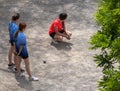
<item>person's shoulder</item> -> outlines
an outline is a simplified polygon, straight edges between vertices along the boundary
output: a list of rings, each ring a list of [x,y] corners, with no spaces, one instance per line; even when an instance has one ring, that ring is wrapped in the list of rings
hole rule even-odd
[[[16,22],[13,22],[13,24],[14,26],[18,26]]]
[[[8,23],[9,27],[12,23],[10,20]]]
[[[25,34],[22,32],[20,32],[21,37],[25,37]]]
[[[60,21],[58,17],[55,21],[54,19],[54,23],[60,23],[58,22]]]
[[[24,39],[25,37],[24,33],[20,32],[19,31],[18,36],[20,39]]]
[[[24,35],[24,33],[20,31],[19,33],[20,35]]]
[[[54,21],[59,22],[61,20],[58,18]]]
[[[17,28],[18,30],[18,26],[16,22],[13,22],[12,25],[16,31]]]

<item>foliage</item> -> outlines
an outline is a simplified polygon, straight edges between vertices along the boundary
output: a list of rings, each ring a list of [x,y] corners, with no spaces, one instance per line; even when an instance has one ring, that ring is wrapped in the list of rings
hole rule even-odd
[[[94,49],[99,49],[101,50],[100,54],[96,54],[94,55],[95,61],[97,64],[99,68],[100,66],[103,70],[103,77],[99,82],[98,80],[99,84],[98,89],[101,91],[120,91],[120,0],[99,0],[98,5],[98,9],[95,15],[95,19],[98,26],[100,26],[100,29],[91,37],[90,41],[91,47],[89,48]],[[119,65],[117,67],[114,65],[115,63]]]
[[[118,70],[113,70],[109,69],[108,71],[108,69],[103,72],[104,74],[103,78],[99,81],[99,90],[102,91],[120,91],[120,69]]]

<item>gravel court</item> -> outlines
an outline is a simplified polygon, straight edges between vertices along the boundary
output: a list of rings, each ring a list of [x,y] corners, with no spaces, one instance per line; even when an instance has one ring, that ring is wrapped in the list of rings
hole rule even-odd
[[[93,20],[93,15],[95,12],[97,5],[97,1],[95,0],[20,0],[22,1],[16,0],[0,0],[0,17],[1,21],[0,32],[0,60],[1,58],[0,65],[0,91],[96,91],[97,81],[101,76],[101,70],[97,68],[96,69],[96,64],[94,63],[92,55],[96,52],[88,50],[89,44],[88,44],[90,36],[92,36],[93,33],[97,31],[97,28],[94,21]],[[29,82],[27,76],[27,74],[25,78],[21,78],[17,77],[17,75],[13,73],[8,71],[7,66],[7,57],[9,45],[8,41],[9,37],[8,34],[7,25],[11,15],[13,11],[17,11],[21,13],[21,18],[19,22],[21,21],[25,21],[28,25],[26,30],[25,32],[27,36],[29,54],[30,56],[30,65],[32,73],[39,78],[39,82]],[[55,19],[60,12],[67,12],[69,16],[68,15],[67,24],[67,29],[73,33],[72,39],[69,41],[65,39],[64,38],[64,42],[57,45],[51,43],[51,40],[47,33],[48,30],[51,22]],[[24,67],[24,62],[22,65],[23,69]],[[46,64],[43,63],[43,61],[46,61]]]

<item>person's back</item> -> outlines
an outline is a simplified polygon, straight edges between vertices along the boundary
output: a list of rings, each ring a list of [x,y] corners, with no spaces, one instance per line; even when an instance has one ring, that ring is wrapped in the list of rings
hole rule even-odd
[[[14,36],[15,32],[19,29],[17,23],[15,22],[10,21],[9,24],[9,30],[8,28],[9,32],[10,40],[14,42],[15,42],[15,40]]]
[[[17,38],[16,45],[16,49],[18,49],[19,49],[22,44],[23,48],[21,52],[22,55],[28,55],[27,52],[27,47],[26,36],[23,32],[19,32],[17,37],[16,40]],[[18,51],[20,50],[16,50]]]
[[[24,33],[23,32],[19,32],[17,37],[16,40],[17,38],[16,45],[19,49],[20,45],[26,46],[26,37]]]
[[[62,25],[59,18],[57,18],[57,19],[53,21],[51,25],[49,30],[49,34],[54,33],[52,32],[56,32],[55,31],[54,27],[57,26],[58,26],[58,31],[62,30]]]

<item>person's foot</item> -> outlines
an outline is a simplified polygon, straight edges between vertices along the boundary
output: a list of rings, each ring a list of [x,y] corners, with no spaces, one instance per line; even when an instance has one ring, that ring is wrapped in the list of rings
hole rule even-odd
[[[12,64],[8,64],[8,69],[13,69],[15,65],[16,64],[10,63]]]
[[[52,41],[54,44],[58,44],[58,42],[56,40],[52,39]]]
[[[33,76],[29,77],[29,80],[32,81],[38,81],[40,79],[36,78],[38,77]]]

